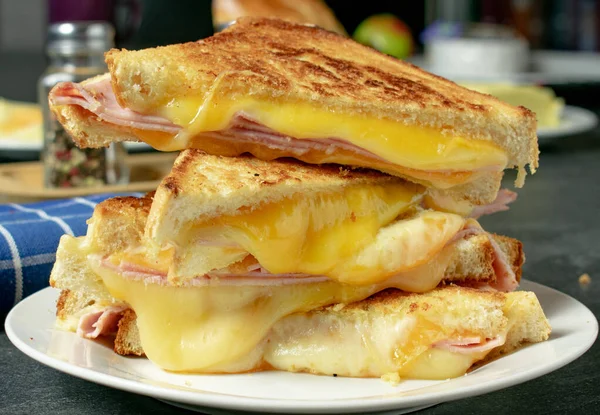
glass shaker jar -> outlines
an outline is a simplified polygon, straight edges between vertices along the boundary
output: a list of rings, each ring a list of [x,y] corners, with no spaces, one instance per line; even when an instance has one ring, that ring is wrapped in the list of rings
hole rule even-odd
[[[114,28],[107,22],[64,22],[49,25],[46,49],[49,65],[38,82],[38,93],[44,119],[44,149],[42,155],[45,173],[44,183],[46,187],[84,187],[120,184],[128,182],[129,173],[124,160],[126,153],[122,143],[115,143],[106,148],[92,149],[79,149],[49,109],[48,95],[53,86],[60,82],[79,82],[107,71],[103,53],[114,47]]]

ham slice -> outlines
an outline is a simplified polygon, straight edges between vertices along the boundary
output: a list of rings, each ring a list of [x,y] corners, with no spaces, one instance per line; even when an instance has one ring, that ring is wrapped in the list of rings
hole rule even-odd
[[[219,131],[205,132],[202,135],[209,138],[217,139],[222,142],[233,144],[239,143],[241,141],[263,145],[272,150],[284,151],[290,153],[295,157],[300,157],[311,151],[317,151],[325,155],[333,155],[337,153],[341,150],[346,150],[362,157],[375,160],[384,161],[384,159],[362,148],[352,144],[344,140],[335,138],[311,139],[305,138],[299,139],[281,134],[253,120],[249,115],[242,112],[235,115],[227,129]],[[335,162],[336,158],[331,160],[325,160],[322,162]]]
[[[508,204],[514,202],[517,198],[517,193],[514,192],[507,189],[501,189],[498,193],[496,199],[491,203],[486,205],[480,206],[476,206],[471,213],[470,217],[476,219],[484,215],[488,215],[494,213],[508,210],[509,208]]]
[[[122,108],[118,103],[112,89],[109,76],[104,76],[93,79],[94,80],[83,85],[78,83],[66,82],[58,84],[51,92],[49,99],[54,105],[77,105],[93,113],[102,120],[116,125],[144,130],[157,131],[176,134],[181,130],[181,127],[174,124],[162,117],[141,114],[126,108]]]
[[[508,292],[514,291],[518,286],[516,275],[508,261],[506,256],[497,243],[491,236],[490,238],[490,242],[494,250],[495,256],[492,264],[496,275],[496,282],[490,285],[490,287],[499,291]]]
[[[77,334],[82,337],[90,339],[94,339],[102,335],[108,335],[115,334],[118,328],[118,324],[123,312],[128,308],[123,306],[108,306],[102,311],[87,313],[80,317],[77,329]]]
[[[488,235],[489,240],[492,246],[494,257],[492,265],[496,275],[496,281],[493,283],[476,284],[475,287],[482,289],[490,289],[505,292],[510,292],[515,290],[518,286],[516,275],[508,261],[507,257],[493,237],[483,230],[479,224],[473,220],[469,220],[465,228],[458,232],[455,236],[449,243],[466,238],[473,235],[482,234]]]
[[[492,339],[486,339],[482,341],[481,337],[466,338],[458,340],[446,340],[435,343],[432,347],[441,349],[456,353],[464,354],[468,354],[485,352],[503,345],[506,339],[505,336],[498,336]]]
[[[230,273],[226,270],[213,272],[187,280],[183,285],[184,286],[230,285],[235,286],[243,285],[252,286],[280,285],[303,284],[327,281],[330,279],[325,276],[318,276],[307,274],[271,274],[260,268],[255,271],[247,271],[243,273]],[[101,266],[112,270],[129,279],[164,285],[168,284],[167,273],[159,270],[145,267],[125,261],[117,265],[105,258],[100,260]]]

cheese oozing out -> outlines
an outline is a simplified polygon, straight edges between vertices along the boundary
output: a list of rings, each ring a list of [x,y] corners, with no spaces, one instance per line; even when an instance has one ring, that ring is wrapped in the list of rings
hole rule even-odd
[[[256,100],[248,97],[234,100],[219,98],[213,91],[205,98],[186,98],[174,99],[157,111],[157,115],[163,116],[175,124],[183,126],[183,130],[174,137],[165,139],[165,134],[139,131],[142,139],[162,151],[172,151],[194,147],[194,140],[202,140],[202,133],[226,130],[237,113],[241,114],[281,134],[299,139],[320,139],[335,138],[344,140],[375,155],[386,162],[412,170],[454,172],[468,172],[482,170],[500,171],[507,167],[508,158],[505,151],[490,141],[472,139],[444,133],[442,130],[424,126],[412,126],[401,122],[369,116],[350,115],[323,109],[316,105]]]
[[[436,287],[443,278],[453,253],[451,239],[464,225],[465,219],[455,214],[422,210],[403,219],[397,216],[420,203],[422,192],[420,186],[392,183],[375,186],[351,186],[340,192],[323,194],[316,197],[295,197],[230,216],[223,216],[208,223],[193,224],[182,233],[181,246],[199,246],[193,241],[206,238],[209,231],[233,241],[255,256],[260,263],[277,273],[326,272],[329,280],[307,284],[300,283],[252,285],[231,284],[226,277],[213,277],[199,286],[184,280],[174,284],[164,277],[151,282],[124,277],[118,266],[120,261],[138,262],[142,267],[157,268],[156,262],[146,260],[144,247],[135,247],[130,253],[116,253],[109,260],[114,266],[107,267],[99,250],[89,236],[80,242],[80,248],[86,251],[89,266],[101,279],[111,296],[128,304],[136,312],[141,344],[148,358],[166,370],[212,373],[248,371],[263,367],[284,368],[291,360],[265,342],[274,326],[281,324],[288,316],[336,303],[353,303],[389,287],[415,292],[426,292]],[[408,376],[449,377],[459,373],[480,357],[449,354],[428,349],[439,338],[421,334],[414,337],[416,346],[402,345],[403,360],[397,358],[381,368]],[[368,376],[378,373],[375,367],[348,367],[348,376]],[[172,263],[171,250],[161,252],[158,268],[168,269]],[[424,369],[435,361],[444,363],[446,369]],[[218,256],[220,247],[203,253]],[[311,367],[303,368],[298,361],[293,366],[309,372]],[[349,347],[348,353],[365,353]],[[437,333],[435,327],[425,333]]]
[[[170,282],[177,283],[214,271],[218,271],[242,259],[250,253],[264,269],[273,274],[299,274],[322,275],[347,284],[374,284],[426,262],[439,252],[464,224],[464,218],[454,214],[422,210],[415,215],[413,210],[421,203],[423,188],[414,184],[391,182],[386,184],[349,186],[338,192],[294,196],[280,201],[264,204],[252,210],[243,208],[236,215],[225,215],[205,221],[185,225],[172,236],[167,235],[162,242],[166,247],[156,261],[164,272],[168,271]],[[399,215],[411,215],[398,221]],[[130,256],[130,261],[140,263]]]
[[[411,315],[399,316],[393,313],[387,314],[379,314],[371,319],[364,320],[360,317],[352,318],[340,318],[334,313],[327,315],[322,314],[318,317],[310,314],[296,314],[283,319],[273,327],[264,346],[264,360],[271,366],[276,369],[356,377],[376,377],[392,373],[404,378],[437,380],[451,378],[463,375],[475,362],[485,357],[488,352],[458,353],[430,347],[436,342],[447,338],[448,334],[438,325],[424,318]],[[469,334],[465,330],[464,337]]]
[[[431,348],[436,342],[447,338],[443,328],[424,320],[404,321],[396,316],[381,316],[373,321],[341,326],[331,319],[316,320],[312,323],[299,324],[293,319],[307,319],[306,315],[300,314],[333,303],[349,303],[361,300],[388,287],[402,286],[401,279],[392,279],[380,284],[355,286],[329,281],[311,284],[268,286],[233,286],[217,282],[211,285],[182,287],[149,283],[127,279],[92,258],[89,265],[102,279],[111,295],[129,304],[136,313],[141,344],[148,358],[160,367],[171,371],[209,373],[233,373],[269,368],[369,377],[391,372],[399,373],[403,377],[440,379],[462,375],[476,361],[484,357],[485,353],[457,353]],[[431,275],[431,269],[421,266],[421,273]]]

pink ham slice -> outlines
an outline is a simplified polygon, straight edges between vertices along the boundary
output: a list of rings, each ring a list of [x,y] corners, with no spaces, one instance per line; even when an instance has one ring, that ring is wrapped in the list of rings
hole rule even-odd
[[[214,284],[238,286],[241,285],[280,285],[301,284],[328,281],[329,277],[306,274],[271,274],[260,268],[255,271],[249,271],[242,273],[229,273],[225,271],[213,272],[187,280],[186,285],[197,286],[201,286]],[[123,260],[119,265],[116,265],[106,259],[101,259],[101,265],[118,272],[124,277],[129,279],[143,281],[146,283],[168,284],[167,273],[157,270],[137,265]]]
[[[118,323],[123,313],[128,307],[120,306],[110,306],[101,311],[88,313],[80,317],[78,324],[77,333],[79,336],[90,339],[94,339],[102,335],[107,335],[116,334],[118,327]]]
[[[435,343],[432,347],[441,349],[456,353],[465,354],[479,353],[488,351],[497,347],[502,346],[505,342],[505,336],[498,336],[492,339],[485,339],[482,341],[481,337],[466,338],[458,340],[446,340]]]
[[[252,120],[249,115],[243,113],[239,113],[235,115],[227,129],[219,131],[204,132],[203,136],[216,139],[226,143],[235,144],[243,140],[245,142],[263,145],[272,150],[284,151],[290,153],[295,157],[300,157],[312,150],[318,151],[325,155],[332,155],[332,160],[325,159],[321,162],[325,163],[328,162],[335,163],[337,159],[334,155],[340,150],[345,150],[350,151],[357,155],[370,159],[383,161],[384,159],[362,148],[352,144],[344,140],[335,138],[313,139],[299,139],[284,135]]]
[[[486,205],[480,206],[476,206],[471,213],[470,217],[476,219],[484,215],[492,214],[498,212],[509,210],[508,204],[514,202],[517,198],[517,193],[514,192],[507,189],[501,189],[498,193],[496,199],[491,203]]]
[[[489,285],[492,288],[499,291],[508,292],[514,291],[518,286],[516,275],[508,261],[506,256],[494,239],[490,235],[489,239],[494,251],[494,257],[493,266],[496,276],[496,282]]]
[[[85,87],[77,83],[67,82],[58,84],[50,93],[49,100],[55,105],[77,105],[97,115],[100,119],[116,125],[144,130],[158,131],[176,134],[182,129],[163,117],[144,115],[126,108],[122,108],[118,103],[115,96],[108,76],[103,76],[95,79],[93,82],[88,82]]]
[[[518,286],[516,275],[508,261],[507,257],[493,237],[481,228],[477,222],[473,221],[469,221],[465,227],[465,228],[458,232],[449,243],[474,235],[481,234],[487,234],[494,252],[494,257],[492,265],[496,275],[496,281],[493,283],[484,283],[476,286],[476,288],[485,289],[490,289],[505,292],[510,292],[515,290]]]

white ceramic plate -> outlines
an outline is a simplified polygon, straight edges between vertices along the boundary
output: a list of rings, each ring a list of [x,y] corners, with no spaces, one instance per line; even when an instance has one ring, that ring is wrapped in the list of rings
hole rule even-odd
[[[463,377],[445,381],[404,381],[395,387],[378,379],[339,378],[280,372],[269,372],[239,375],[199,375],[166,373],[145,359],[119,357],[106,345],[77,337],[74,333],[53,330],[55,306],[58,290],[47,288],[23,300],[8,315],[5,326],[8,337],[21,351],[44,364],[75,376],[111,387],[149,396],[191,408],[205,407],[218,408],[214,413],[223,413],[223,409],[259,412],[296,413],[359,413],[411,409],[482,394],[507,387],[544,375],[565,365],[579,357],[593,344],[598,332],[598,324],[593,314],[583,305],[569,296],[535,283],[522,281],[522,289],[536,292],[554,330],[549,341],[529,346],[484,366]]]
[[[504,82],[531,84],[559,84],[582,83],[600,83],[600,55],[591,52],[553,51],[543,50],[541,51],[532,51],[530,55],[530,69],[525,72],[505,74],[506,75],[491,74],[483,72],[476,76],[457,73],[448,73],[437,70],[436,74],[455,81]],[[428,71],[432,71],[429,64],[423,55],[414,55],[407,60]]]
[[[560,123],[557,127],[547,127],[538,129],[538,138],[542,140],[573,135],[585,132],[594,129],[598,123],[598,118],[595,113],[583,108],[571,106],[565,106],[562,111]]]
[[[0,157],[16,160],[33,160],[39,158],[39,154],[42,149],[42,144],[41,140],[26,140],[12,137],[0,136]],[[137,152],[152,149],[148,144],[140,142],[125,142],[124,145],[128,152]]]
[[[41,151],[42,147],[41,141],[37,140],[22,139],[9,137],[0,137],[0,150],[25,151]],[[148,144],[140,142],[125,142],[124,145],[127,149],[147,149],[151,148]]]

